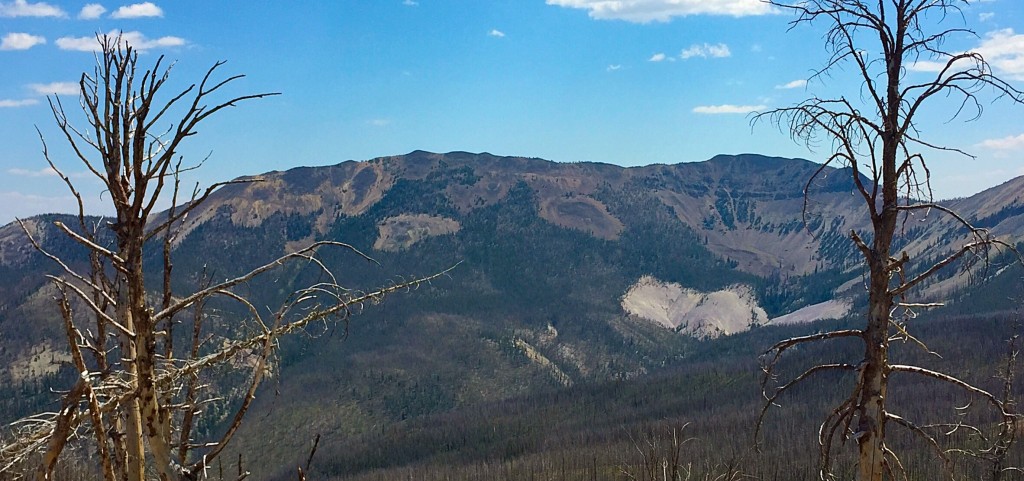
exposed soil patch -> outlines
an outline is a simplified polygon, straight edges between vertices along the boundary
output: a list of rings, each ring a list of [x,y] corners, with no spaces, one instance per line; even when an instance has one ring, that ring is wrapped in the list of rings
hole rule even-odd
[[[12,381],[17,382],[24,380],[37,379],[47,375],[56,373],[62,363],[70,362],[72,357],[66,352],[57,350],[50,341],[45,341],[40,344],[32,347],[24,356],[13,361],[8,368]]]
[[[378,225],[378,237],[374,244],[373,249],[393,252],[406,249],[417,242],[429,237],[452,234],[459,231],[460,227],[458,222],[450,218],[420,214],[413,215],[403,214],[398,216],[387,218]]]
[[[304,247],[328,230],[339,217],[359,215],[379,201],[394,183],[394,177],[386,172],[380,162],[353,162],[349,161],[334,166],[318,168],[297,168],[287,172],[273,172],[259,177],[257,181],[247,184],[226,187],[212,197],[206,205],[187,218],[176,240],[176,246],[195,228],[213,218],[224,208],[230,212],[232,224],[247,227],[259,226],[268,218],[276,214],[305,216],[315,214],[314,232],[305,238],[293,240],[288,249]]]
[[[593,198],[584,196],[577,196],[567,197],[563,196],[541,200],[540,211],[540,216],[546,220],[556,225],[585,232],[601,239],[616,240],[624,229],[624,224],[618,219],[609,213],[605,205]]]

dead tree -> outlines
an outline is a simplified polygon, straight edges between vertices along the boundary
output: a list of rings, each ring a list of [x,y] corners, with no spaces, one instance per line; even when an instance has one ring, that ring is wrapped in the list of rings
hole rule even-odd
[[[73,124],[58,97],[49,102],[56,122],[75,157],[104,185],[117,216],[112,222],[90,222],[76,187],[57,167],[43,141],[43,155],[78,200],[77,226],[56,222],[56,227],[88,250],[90,269],[81,273],[29,235],[33,247],[61,267],[61,274],[48,276],[57,291],[56,300],[78,381],[62,396],[60,411],[33,415],[12,424],[16,436],[0,444],[0,478],[50,480],[61,461],[75,458],[74,451],[99,461],[100,475],[107,481],[124,481],[198,479],[231,441],[269,369],[279,338],[302,330],[311,323],[345,322],[354,307],[430,281],[435,275],[363,293],[339,286],[319,255],[325,249],[345,249],[367,258],[346,244],[326,240],[287,254],[237,277],[215,282],[207,277],[192,293],[173,292],[171,249],[182,220],[227,181],[182,195],[180,174],[196,166],[183,167],[178,151],[181,143],[196,133],[197,126],[211,115],[239,103],[276,94],[254,94],[215,100],[239,75],[216,80],[220,62],[211,67],[199,83],[168,95],[164,93],[170,70],[159,58],[150,70],[139,66],[137,52],[120,38],[101,36],[95,71],[80,78],[80,100],[85,119],[84,128]],[[317,271],[324,281],[295,291],[275,310],[269,311],[246,299],[243,288],[248,282],[295,261]],[[204,406],[225,395],[209,388],[209,372],[213,369],[247,370],[248,381],[227,419],[227,428],[213,439],[195,439]],[[232,303],[245,313],[245,324],[236,322],[232,337],[210,330],[203,307],[211,301]],[[162,248],[163,270],[159,288],[146,284],[144,249]],[[158,216],[159,200],[169,194],[175,207]],[[184,336],[173,331],[180,326],[192,327]],[[175,339],[186,339],[184,345],[175,346]]]
[[[744,473],[736,467],[739,463],[735,460],[719,464],[707,464],[703,466],[694,466],[692,462],[684,463],[682,456],[684,447],[697,439],[683,436],[689,423],[679,424],[667,423],[650,427],[643,433],[639,433],[636,437],[627,432],[635,454],[632,461],[622,462],[618,469],[623,479],[635,481],[740,481],[754,478]]]
[[[932,201],[927,154],[942,151],[972,156],[955,147],[941,145],[919,137],[916,118],[922,108],[942,99],[957,99],[950,117],[979,116],[983,110],[980,95],[986,91],[1015,103],[1024,103],[1024,94],[995,75],[980,53],[954,51],[945,46],[952,37],[974,33],[962,26],[950,27],[945,23],[963,17],[961,10],[970,0],[810,0],[796,1],[770,0],[774,6],[796,15],[789,28],[818,23],[826,24],[825,45],[831,55],[825,67],[812,77],[823,81],[843,69],[860,79],[860,89],[849,96],[809,99],[797,105],[760,114],[755,119],[771,121],[810,147],[830,145],[830,155],[806,187],[829,166],[845,167],[870,219],[870,233],[852,231],[848,234],[862,256],[867,272],[868,310],[864,329],[843,330],[784,340],[771,347],[765,354],[765,411],[789,388],[821,372],[844,372],[853,379],[848,397],[828,415],[820,429],[822,477],[829,475],[832,445],[850,440],[858,444],[858,481],[880,481],[884,473],[900,471],[900,460],[885,443],[887,427],[894,424],[914,432],[946,460],[948,454],[938,447],[936,439],[911,421],[886,409],[889,378],[894,373],[923,376],[956,386],[972,396],[984,399],[1002,419],[1011,416],[997,397],[953,376],[920,367],[890,363],[889,344],[895,337],[915,341],[902,321],[903,310],[923,307],[908,298],[926,280],[945,267],[997,247],[1011,247],[945,207]],[[894,242],[900,234],[901,218],[935,211],[963,227],[967,238],[935,263],[904,252],[894,252]],[[861,340],[865,356],[859,361],[814,366],[789,381],[771,386],[780,354],[804,343],[833,340],[841,337]],[[916,62],[927,61],[940,67],[933,73],[910,72]]]

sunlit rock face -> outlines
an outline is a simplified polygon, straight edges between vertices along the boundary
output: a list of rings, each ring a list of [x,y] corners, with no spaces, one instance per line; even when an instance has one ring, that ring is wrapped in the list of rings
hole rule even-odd
[[[749,330],[752,325],[761,325],[769,321],[766,313],[758,304],[749,286],[735,285],[715,292],[702,292],[684,287],[676,283],[664,282],[649,276],[643,276],[623,296],[621,305],[627,313],[656,323],[684,334],[700,338],[711,338]]]

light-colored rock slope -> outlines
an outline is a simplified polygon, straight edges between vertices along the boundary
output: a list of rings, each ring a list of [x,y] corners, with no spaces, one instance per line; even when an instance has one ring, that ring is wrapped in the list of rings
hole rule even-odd
[[[623,295],[621,305],[627,313],[659,324],[685,334],[701,338],[712,338],[747,330],[753,325],[766,323],[768,319],[764,310],[758,306],[749,286],[737,285],[718,291],[705,293],[683,287],[677,283],[664,282],[649,276],[644,276]]]
[[[825,319],[839,319],[849,314],[852,308],[852,301],[848,299],[833,299],[821,303],[809,305],[787,314],[773,318],[769,322],[769,324],[781,325],[788,324],[799,324],[812,322]]]
[[[848,299],[836,299],[807,306],[785,315],[769,320],[764,310],[759,306],[750,286],[736,285],[715,292],[704,292],[684,287],[677,283],[662,281],[650,276],[643,276],[622,296],[621,305],[626,314],[650,321],[683,334],[701,338],[713,338],[749,330],[752,326],[772,324],[795,324],[808,323],[820,320],[841,318],[850,312],[853,303]]]

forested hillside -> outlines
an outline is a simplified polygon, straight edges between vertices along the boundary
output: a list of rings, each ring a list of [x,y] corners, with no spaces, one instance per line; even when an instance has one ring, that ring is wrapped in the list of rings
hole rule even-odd
[[[844,299],[845,311],[824,317],[857,316],[863,307],[862,271],[846,233],[864,222],[845,172],[830,170],[802,192],[818,165],[808,161],[747,155],[716,157],[706,162],[626,168],[594,163],[559,164],[538,159],[463,153],[436,154],[417,151],[407,155],[268,173],[218,190],[201,209],[187,216],[173,245],[175,290],[192,291],[207,276],[227,279],[317,239],[346,242],[377,261],[338,251],[321,257],[341,285],[357,291],[455,267],[447,276],[379,304],[362,304],[350,325],[311,325],[302,336],[282,340],[282,350],[237,442],[245,465],[264,479],[276,473],[285,480],[308,453],[311,438],[322,435],[313,465],[318,476],[363,479],[526,479],[543,476],[565,479],[621,479],[623,467],[636,462],[636,447],[656,437],[661,450],[674,427],[688,440],[681,457],[699,473],[733,467],[770,479],[815,479],[812,428],[826,404],[820,389],[797,393],[768,419],[763,456],[751,453],[752,427],[761,403],[757,354],[784,336],[821,329],[814,315],[800,317],[802,324],[773,326],[782,315],[830,300]],[[6,421],[54,405],[49,389],[67,385],[70,375],[46,275],[56,267],[32,249],[16,223],[0,228],[0,369],[0,419]],[[997,255],[960,277],[956,266],[917,293],[924,299],[947,299],[951,304],[918,320],[933,349],[958,361],[948,367],[982,383],[990,382],[1009,334],[1020,272],[1009,257]],[[1015,242],[1024,231],[1021,190],[1012,182],[953,204],[966,216]],[[940,256],[963,238],[953,225],[930,218],[907,227],[902,245],[914,255]],[[246,285],[249,297],[273,306],[297,286],[317,282],[317,275],[294,265]],[[52,224],[78,220],[52,215],[28,219],[25,225],[49,251],[79,266],[85,253]],[[215,432],[241,392],[225,372],[218,380],[228,396],[205,407],[213,422],[201,428]],[[246,323],[246,314],[216,302],[209,306],[222,335]],[[922,385],[898,395],[929,398],[923,411],[930,417],[965,399],[943,399]],[[799,353],[808,362],[836,354],[825,349]],[[145,262],[160,265],[160,249],[152,248]],[[88,218],[103,231],[107,219]],[[646,293],[624,302],[629,292]]]

